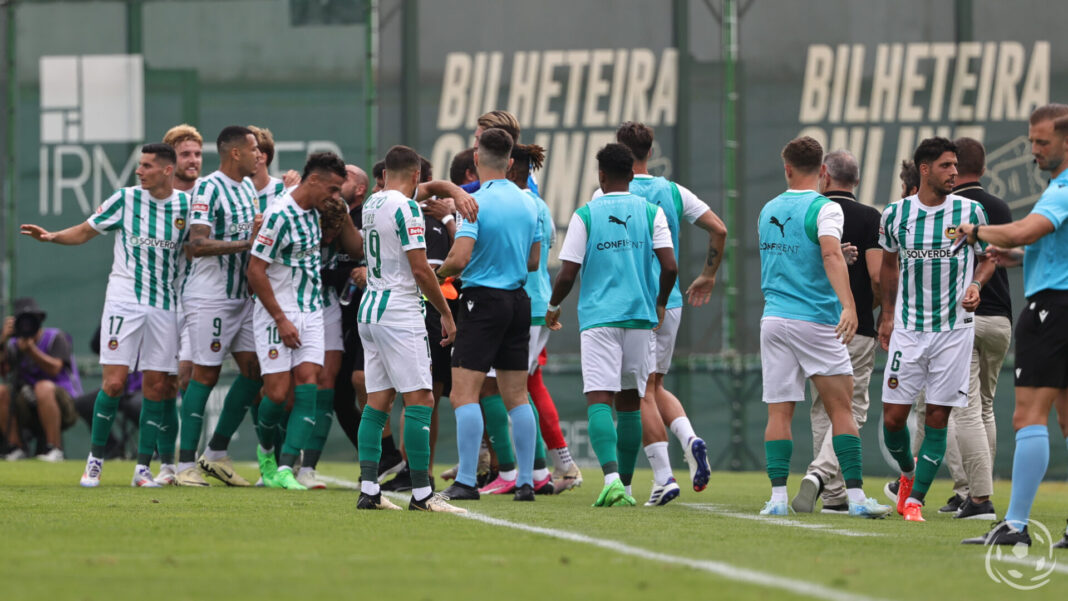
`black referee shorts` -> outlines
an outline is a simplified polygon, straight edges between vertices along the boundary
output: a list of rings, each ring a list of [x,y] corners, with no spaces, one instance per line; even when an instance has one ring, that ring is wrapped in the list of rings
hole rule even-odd
[[[482,287],[468,287],[462,289],[459,301],[458,332],[452,355],[452,366],[486,373],[491,368],[502,370],[527,370],[528,364],[530,319],[530,300],[524,289],[506,290]]]
[[[1015,385],[1019,387],[1041,387],[1068,388],[1068,291],[1045,290],[1029,297],[1018,319],[1015,335],[1016,350],[1015,359]]]
[[[443,384],[442,396],[450,396],[452,379],[451,374],[451,357],[453,346],[452,344],[443,347],[440,343],[443,339],[441,328],[441,315],[428,301],[425,306],[426,312],[425,320],[430,348],[432,380],[435,384],[439,382]],[[456,301],[447,301],[455,318],[458,308]]]

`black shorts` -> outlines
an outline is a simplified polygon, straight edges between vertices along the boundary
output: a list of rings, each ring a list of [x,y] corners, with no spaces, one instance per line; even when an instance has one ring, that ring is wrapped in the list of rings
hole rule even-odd
[[[1015,357],[1015,385],[1019,387],[1041,387],[1068,388],[1068,291],[1046,290],[1029,297],[1018,319],[1015,335],[1016,352]]]
[[[449,396],[451,392],[451,357],[453,344],[443,347],[439,344],[443,339],[441,328],[440,314],[433,306],[427,303],[425,320],[430,348],[432,380],[435,384],[440,382],[444,385],[442,395]],[[450,308],[455,316],[458,306],[454,301],[449,301]]]
[[[463,288],[459,299],[458,332],[452,355],[452,366],[486,373],[491,368],[502,370],[526,370],[528,361],[529,332],[531,323],[530,300],[524,289],[506,290],[482,287]]]
[[[352,300],[350,304],[341,306],[342,318],[344,355],[346,365],[352,365],[352,371],[363,371],[364,361],[364,354],[362,340],[358,331],[357,312],[362,295],[359,291]]]

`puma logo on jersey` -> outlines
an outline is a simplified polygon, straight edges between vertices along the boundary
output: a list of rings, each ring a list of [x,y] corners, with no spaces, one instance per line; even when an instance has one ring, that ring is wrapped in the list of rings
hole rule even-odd
[[[1020,377],[1021,373],[1021,368],[1016,368],[1015,371],[1015,375],[1018,379]]]
[[[1044,323],[1045,319],[1047,318],[1049,313],[1048,310],[1042,310],[1040,311],[1039,312],[1039,316],[1040,322]]]
[[[613,223],[621,225],[626,229],[629,221],[632,217],[632,215],[628,215],[625,221],[611,215],[608,216],[609,223]]]
[[[472,312],[473,311],[474,301],[470,300],[467,301],[467,306],[468,312]]]
[[[785,237],[785,233],[784,229],[786,224],[793,218],[789,216],[785,222],[780,222],[774,215],[770,219],[769,223],[778,227],[783,238]]]

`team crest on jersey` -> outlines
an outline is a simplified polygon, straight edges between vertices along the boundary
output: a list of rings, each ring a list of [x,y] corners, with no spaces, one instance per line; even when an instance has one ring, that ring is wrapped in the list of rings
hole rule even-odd
[[[174,224],[177,229],[182,230],[186,226],[186,222],[184,218],[179,217],[175,219]]]
[[[108,343],[108,348],[113,351],[117,349],[119,345],[119,342],[117,338],[111,338]]]
[[[896,377],[891,376],[887,381],[887,386],[891,389],[895,389],[899,386],[899,381],[897,377]]]
[[[951,239],[955,237],[957,230],[958,229],[954,226],[950,226],[945,229],[945,235],[947,238],[951,238]]]
[[[272,360],[277,359],[277,358],[279,354],[277,349],[275,348],[271,348],[268,353],[268,357]]]
[[[220,340],[216,339],[211,342],[210,347],[212,352],[219,352],[221,349],[221,344]]]

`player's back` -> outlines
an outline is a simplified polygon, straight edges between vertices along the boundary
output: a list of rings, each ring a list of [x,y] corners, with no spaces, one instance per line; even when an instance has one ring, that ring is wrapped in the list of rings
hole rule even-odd
[[[378,323],[386,325],[409,325],[422,323],[423,313],[421,296],[406,253],[411,249],[425,248],[424,219],[417,203],[395,190],[382,190],[364,201],[362,213],[365,255],[367,262],[367,283],[358,312],[358,320],[362,323]]]

